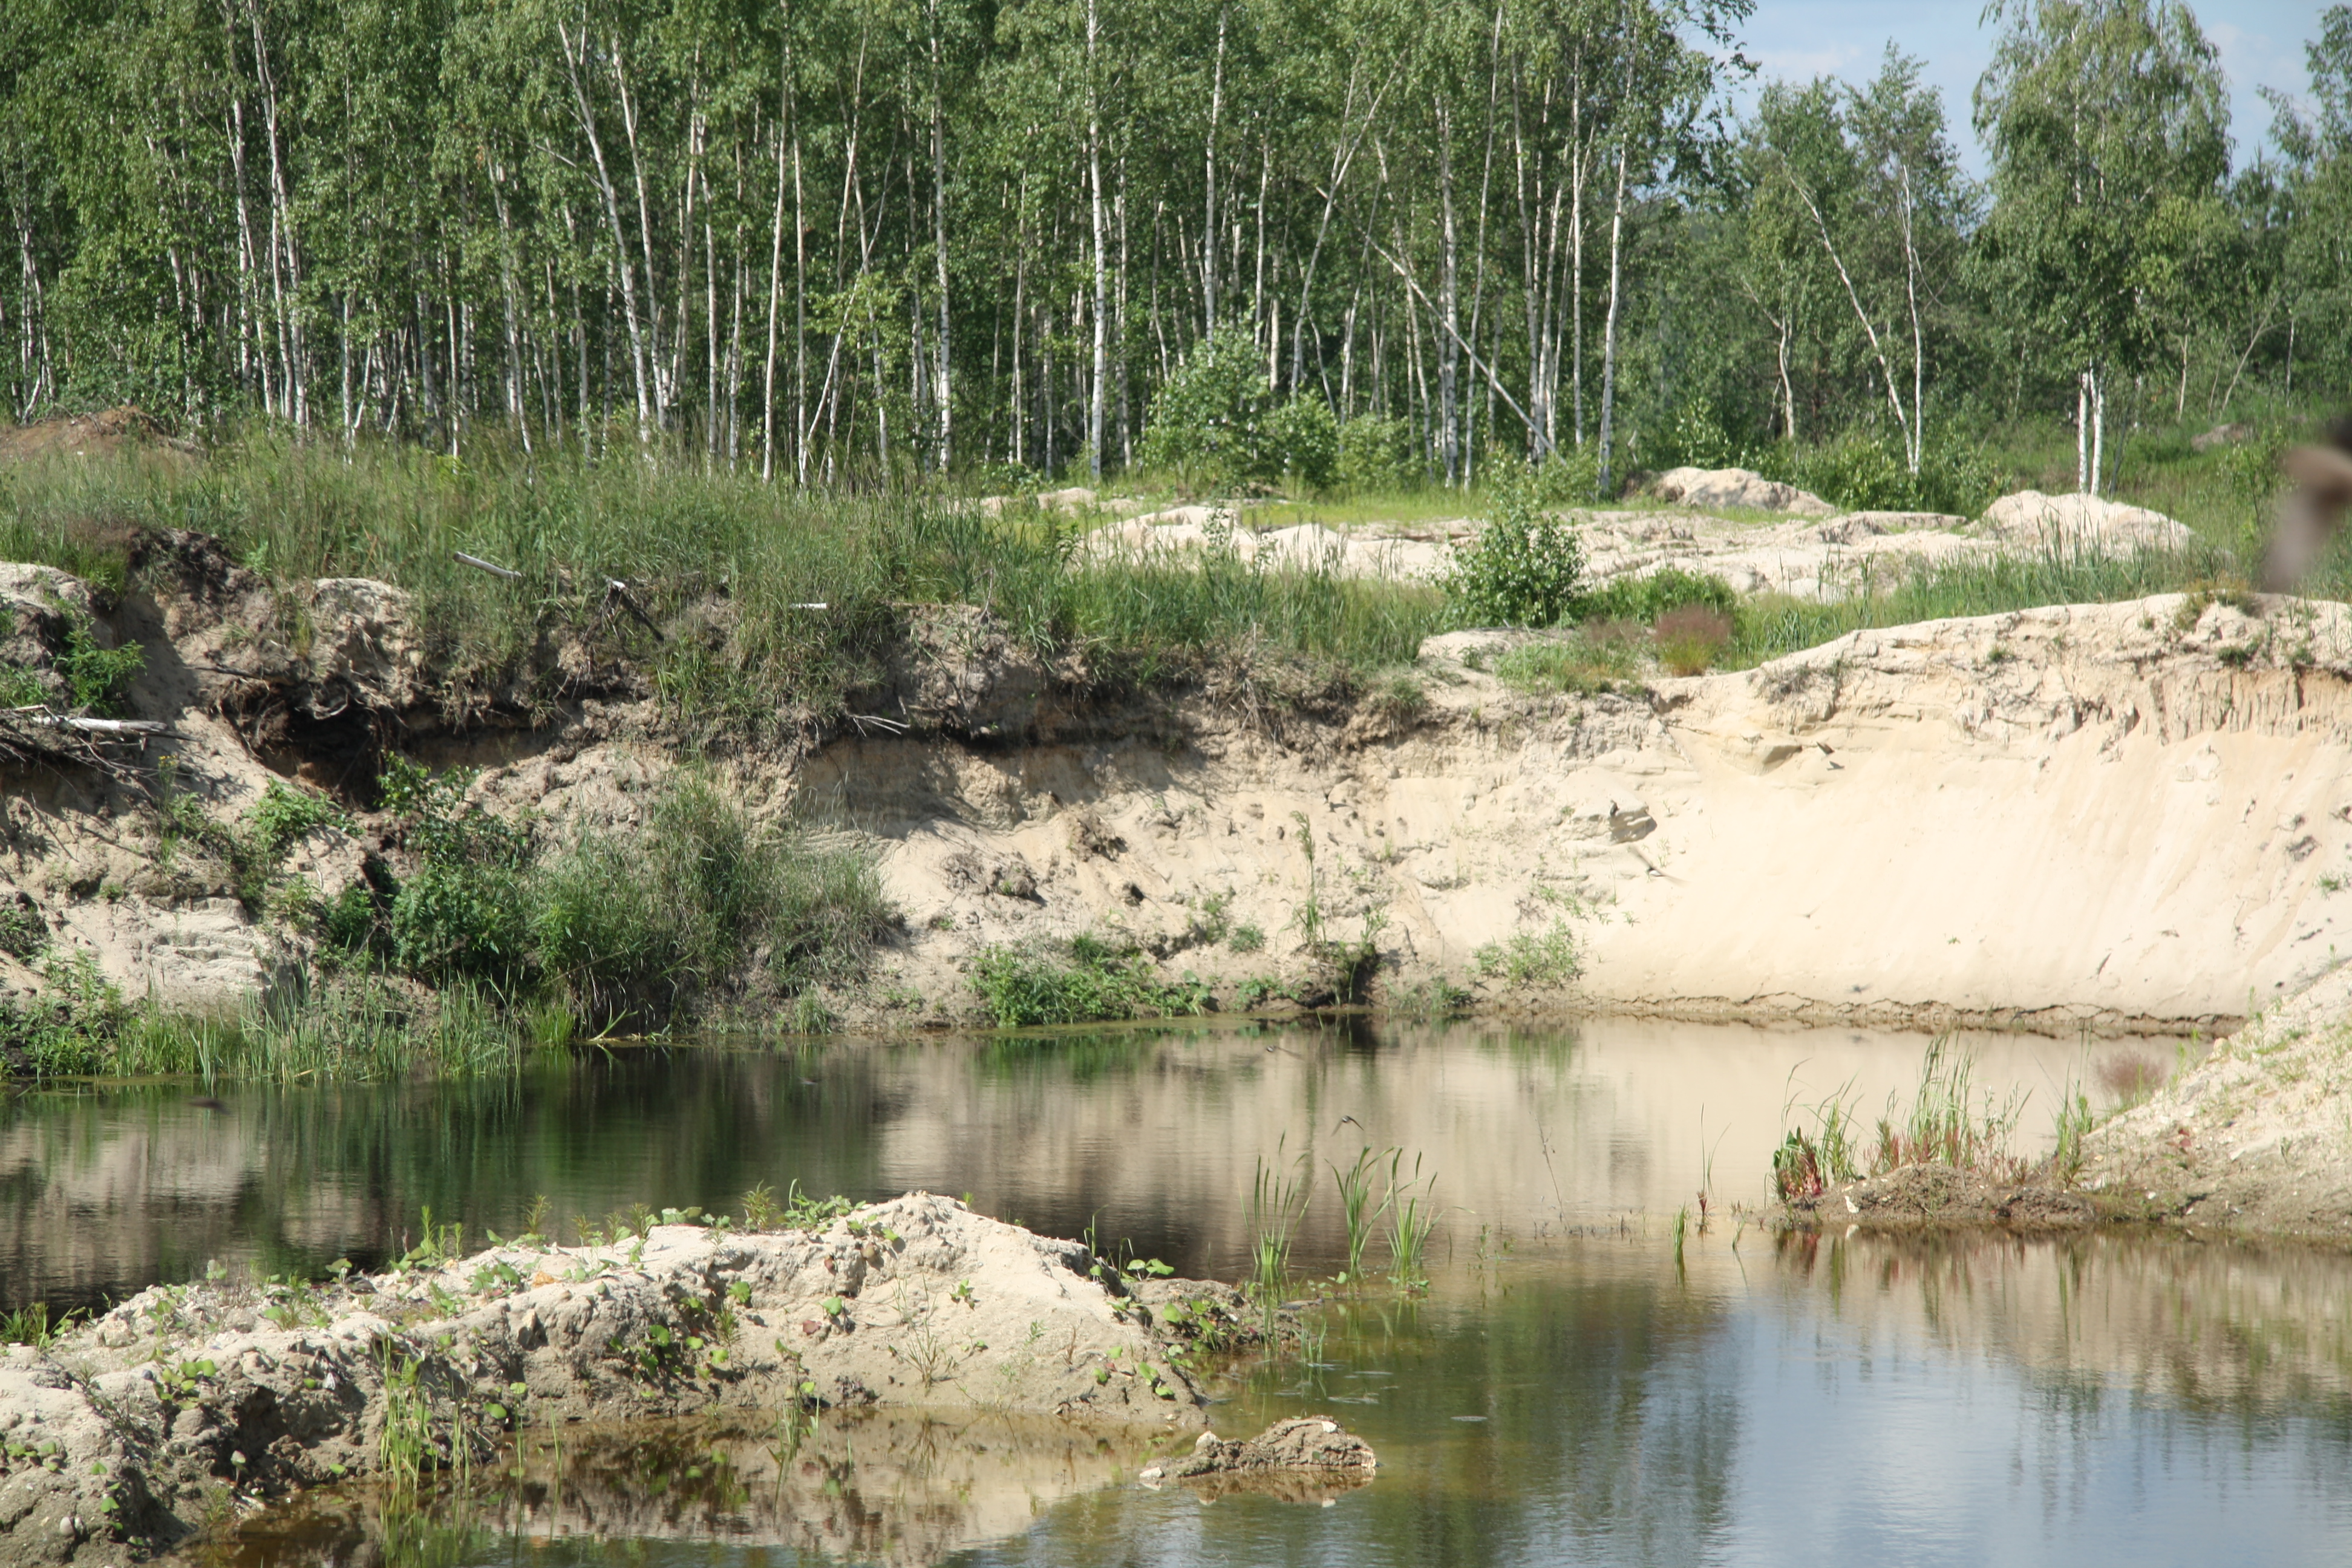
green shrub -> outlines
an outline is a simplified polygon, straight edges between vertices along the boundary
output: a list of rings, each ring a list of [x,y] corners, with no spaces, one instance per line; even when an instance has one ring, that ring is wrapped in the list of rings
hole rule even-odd
[[[1577,604],[1584,563],[1581,545],[1573,524],[1540,510],[1531,477],[1523,469],[1507,470],[1491,493],[1488,518],[1471,547],[1459,551],[1442,584],[1458,624],[1473,626],[1521,626],[1545,627],[1557,624]]]
[[[379,783],[386,808],[403,820],[405,840],[420,859],[416,872],[400,884],[390,901],[388,934],[395,960],[408,972],[429,979],[476,976],[511,984],[524,977],[530,963],[530,922],[522,874],[530,858],[529,838],[518,826],[465,800],[473,775],[458,769],[436,775],[404,758],[394,757]]]
[[[1297,395],[1275,411],[1267,425],[1271,457],[1279,460],[1281,479],[1311,491],[1328,489],[1337,478],[1340,453],[1339,427],[1327,403],[1318,395]]]
[[[1745,453],[1727,430],[1711,400],[1701,395],[1682,405],[1668,423],[1664,439],[1652,458],[1660,469],[1685,466],[1705,469],[1717,469],[1745,465]]]
[[[1209,999],[1204,987],[1189,974],[1174,985],[1160,982],[1137,950],[1081,936],[1056,949],[1044,944],[996,944],[983,950],[975,962],[971,980],[991,1019],[1000,1027],[1023,1027],[1196,1014],[1204,1010]]]
[[[1536,495],[1541,506],[1588,506],[1599,499],[1599,450],[1597,443],[1553,450],[1535,468]]]
[[[0,1058],[10,1070],[37,1078],[96,1074],[110,1070],[115,1045],[128,1015],[118,990],[106,980],[91,952],[81,951],[51,957],[43,969],[44,989],[28,998],[0,1001]]]
[[[1213,486],[1270,477],[1280,468],[1279,458],[1271,456],[1268,423],[1276,407],[1261,353],[1248,333],[1224,327],[1193,347],[1153,398],[1138,456],[1146,466],[1169,470],[1188,485]]]
[[[1171,471],[1187,486],[1210,488],[1287,481],[1312,490],[1328,487],[1339,474],[1342,454],[1340,432],[1326,402],[1310,393],[1279,402],[1267,378],[1265,357],[1247,332],[1224,327],[1193,348],[1153,399],[1139,455],[1145,466]]]
[[[1578,600],[1575,614],[1580,621],[1627,621],[1649,625],[1666,613],[1692,605],[1702,605],[1729,616],[1735,614],[1739,604],[1738,593],[1722,578],[1668,566],[1643,576],[1616,578]]]
[[[408,972],[436,981],[468,975],[510,982],[523,976],[530,959],[530,930],[521,876],[514,867],[488,861],[427,859],[401,885],[390,906],[389,936],[396,961]]]
[[[1886,444],[1859,431],[1851,431],[1830,443],[1804,448],[1790,457],[1787,479],[1839,507],[1851,510],[1908,510],[1916,505],[1916,489],[1902,460]]]
[[[1337,481],[1349,490],[1369,493],[1393,493],[1414,488],[1423,477],[1422,466],[1414,458],[1412,425],[1401,417],[1361,415],[1350,419],[1338,428]]]
[[[598,1027],[657,1028],[682,1008],[731,983],[761,949],[776,986],[788,994],[855,979],[894,918],[869,856],[817,849],[798,836],[765,830],[706,779],[676,781],[656,802],[642,831],[590,833],[532,879],[533,933],[537,963],[575,1014]]]

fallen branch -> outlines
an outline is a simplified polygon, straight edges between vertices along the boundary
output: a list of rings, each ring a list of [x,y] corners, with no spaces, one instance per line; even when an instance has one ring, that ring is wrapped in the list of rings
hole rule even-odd
[[[174,733],[170,724],[161,721],[113,720],[81,716],[42,713],[28,718],[26,721],[36,728],[62,728],[105,735],[166,735]]]
[[[521,573],[503,567],[461,551],[453,551],[452,555],[455,560],[506,580],[520,581],[523,576]]]
[[[657,645],[664,641],[663,634],[646,610],[642,608],[625,584],[620,580],[607,578],[608,596],[617,600],[624,608],[648,631]]]
[[[866,725],[874,724],[895,735],[907,733],[912,727],[907,722],[878,715],[846,714],[845,717],[864,733]]]

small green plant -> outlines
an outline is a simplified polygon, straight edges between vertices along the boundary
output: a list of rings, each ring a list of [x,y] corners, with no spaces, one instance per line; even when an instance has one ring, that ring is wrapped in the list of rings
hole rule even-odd
[[[1580,956],[1566,916],[1556,916],[1549,928],[1541,933],[1517,932],[1505,942],[1483,944],[1474,953],[1474,962],[1481,978],[1500,980],[1512,986],[1557,986],[1570,984],[1580,973]]]
[[[1297,1230],[1311,1202],[1311,1178],[1304,1152],[1295,1163],[1282,1163],[1279,1142],[1276,1161],[1270,1163],[1262,1156],[1256,1160],[1253,1188],[1245,1214],[1245,1227],[1251,1239],[1250,1288],[1266,1303],[1279,1300],[1290,1278],[1290,1258]]]
[[[1457,623],[1465,626],[1515,626],[1546,627],[1558,624],[1576,605],[1584,570],[1583,550],[1574,525],[1542,510],[1530,475],[1507,470],[1491,493],[1489,516],[1472,545],[1458,551],[1442,585]]]
[[[420,1384],[421,1365],[415,1357],[404,1353],[387,1338],[380,1352],[383,1415],[378,1438],[378,1466],[384,1483],[394,1494],[415,1494],[433,1451],[432,1416],[428,1399]]]
[[[47,1303],[37,1301],[7,1312],[0,1321],[0,1343],[24,1344],[45,1350],[86,1313],[78,1309],[69,1310],[52,1320]]]
[[[1226,940],[1228,952],[1242,955],[1256,952],[1263,949],[1265,940],[1264,930],[1256,924],[1244,922],[1234,927]]]
[[[2060,1090],[2055,1118],[2053,1149],[2049,1166],[2051,1174],[2057,1182],[2072,1184],[2080,1174],[2084,1162],[2083,1140],[2096,1123],[2088,1097],[2078,1082],[2070,1079]]]
[[[1423,1272],[1427,1244],[1439,1213],[1433,1200],[1435,1173],[1422,1176],[1422,1156],[1416,1154],[1411,1176],[1403,1173],[1402,1147],[1390,1151],[1387,1188],[1382,1205],[1388,1216],[1391,1276],[1400,1289],[1411,1289],[1425,1282]]]
[[[13,899],[0,902],[0,952],[27,963],[38,959],[48,947],[49,936],[46,921],[27,896],[19,891]]]
[[[1373,1184],[1381,1156],[1368,1146],[1361,1148],[1350,1166],[1343,1170],[1335,1163],[1330,1166],[1337,1185],[1347,1234],[1347,1261],[1344,1279],[1352,1282],[1361,1280],[1364,1251],[1385,1208],[1385,1202],[1374,1203]]]
[[[1854,1126],[1850,1081],[1811,1108],[1815,1128],[1810,1131],[1801,1127],[1790,1127],[1773,1156],[1773,1184],[1776,1195],[1784,1202],[1820,1195],[1830,1184],[1853,1181],[1860,1175],[1853,1140]],[[1783,1100],[1782,1121],[1788,1122],[1793,1104],[1794,1071],[1792,1068],[1789,1098]]]
[[[110,648],[98,645],[95,625],[86,616],[75,614],[68,620],[66,651],[56,658],[54,668],[66,683],[68,702],[74,709],[103,715],[121,714],[130,687],[144,668],[144,652],[138,645],[128,643]]]

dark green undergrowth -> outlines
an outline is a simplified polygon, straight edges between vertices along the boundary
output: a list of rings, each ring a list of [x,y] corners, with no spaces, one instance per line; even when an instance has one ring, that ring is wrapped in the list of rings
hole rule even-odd
[[[354,887],[314,914],[328,942],[354,966],[382,963],[432,984],[469,982],[541,1007],[554,1032],[646,1032],[763,999],[797,1003],[785,1016],[803,1026],[824,1017],[814,993],[860,980],[874,947],[897,922],[870,854],[820,846],[800,831],[761,825],[709,779],[676,778],[648,802],[640,826],[588,827],[568,841],[542,847],[526,826],[468,803],[465,773],[434,774],[396,758],[381,786],[416,861],[406,876]]]
[[[1000,1027],[1024,1027],[1192,1015],[1204,1012],[1210,1000],[1206,987],[1188,973],[1173,984],[1159,980],[1139,951],[1081,935],[1066,943],[1000,944],[984,949],[972,964],[971,980],[990,1018]]]

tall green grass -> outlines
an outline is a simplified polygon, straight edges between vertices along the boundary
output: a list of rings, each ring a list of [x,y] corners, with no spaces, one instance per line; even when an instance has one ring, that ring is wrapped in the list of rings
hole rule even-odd
[[[818,985],[848,984],[861,975],[872,947],[897,921],[870,855],[820,847],[797,833],[763,828],[707,780],[688,777],[656,800],[644,828],[635,831],[592,830],[525,879],[536,960],[549,984],[572,1015],[596,1027],[654,1027],[739,980],[756,962],[778,994],[795,997]]]
[[[1821,601],[1763,594],[1742,601],[1735,611],[1733,640],[1717,658],[1717,668],[1744,668],[1823,644],[1853,631],[2001,613],[2048,605],[2126,602],[2158,594],[2188,591],[2230,574],[2233,559],[2211,549],[2193,548],[2179,552],[2147,550],[2114,556],[2071,549],[1942,563],[1892,571],[1884,579],[1857,584],[1859,591],[1848,597]]]
[[[556,655],[570,641],[642,670],[681,718],[707,735],[737,735],[829,718],[876,679],[908,603],[970,603],[992,611],[1041,655],[1087,650],[1106,674],[1150,678],[1210,650],[1251,649],[1373,667],[1405,661],[1443,615],[1439,595],[1425,588],[1342,580],[1326,572],[1107,560],[1076,552],[1077,531],[1043,514],[990,519],[970,500],[925,491],[811,492],[733,475],[625,459],[591,467],[570,458],[462,462],[404,446],[362,444],[353,451],[297,445],[266,430],[218,449],[205,463],[164,466],[124,458],[16,465],[0,470],[0,559],[43,563],[119,585],[142,532],[181,527],[223,538],[242,563],[276,579],[362,576],[389,581],[417,596],[429,656],[451,684],[451,701],[549,700],[565,688]],[[615,579],[665,631],[658,642],[608,592]],[[459,550],[521,574],[504,579],[456,561]]]
[[[386,1081],[415,1076],[457,1078],[512,1071],[530,1045],[522,1025],[493,994],[470,984],[451,984],[428,997],[377,976],[354,976],[252,1002],[234,1013],[216,1016],[173,1015],[143,1006],[128,1013],[111,1041],[99,1044],[84,1070],[116,1076],[184,1075],[213,1079]]]

